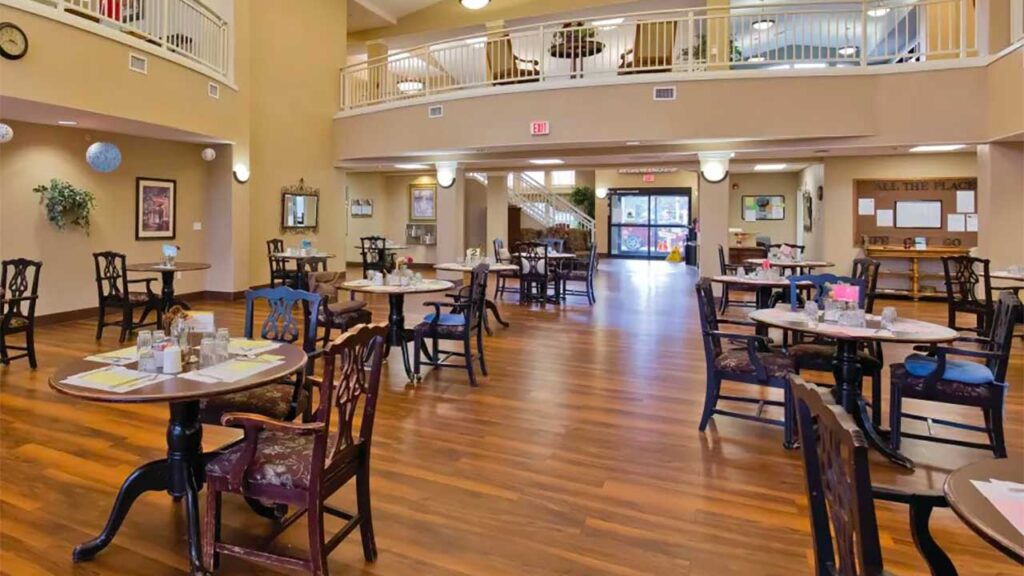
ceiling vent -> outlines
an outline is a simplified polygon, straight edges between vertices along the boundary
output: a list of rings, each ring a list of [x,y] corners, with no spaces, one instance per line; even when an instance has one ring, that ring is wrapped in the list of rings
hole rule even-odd
[[[148,60],[143,56],[133,53],[129,53],[129,66],[130,70],[145,74],[148,74]]]
[[[443,105],[433,105],[428,107],[428,118],[438,118],[442,117],[444,112]]]
[[[220,89],[220,85],[214,82],[208,82],[208,95],[212,98],[219,99]]]
[[[676,100],[676,87],[672,86],[657,86],[653,88],[653,99],[656,101]]]

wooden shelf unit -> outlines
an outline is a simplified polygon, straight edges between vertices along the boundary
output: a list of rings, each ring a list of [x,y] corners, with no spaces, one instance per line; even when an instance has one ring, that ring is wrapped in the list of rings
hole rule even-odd
[[[942,273],[935,273],[923,272],[921,267],[922,261],[936,261],[945,256],[965,255],[969,252],[969,248],[957,247],[937,247],[920,250],[904,248],[900,246],[868,246],[865,250],[868,257],[881,261],[882,266],[878,275],[897,278],[908,278],[907,286],[899,288],[880,288],[875,292],[879,296],[909,297],[915,300],[934,298],[945,299],[945,293],[941,291],[933,292],[922,291],[921,280],[940,279],[944,278]],[[909,270],[889,270],[885,268],[886,261],[902,261],[909,261]]]

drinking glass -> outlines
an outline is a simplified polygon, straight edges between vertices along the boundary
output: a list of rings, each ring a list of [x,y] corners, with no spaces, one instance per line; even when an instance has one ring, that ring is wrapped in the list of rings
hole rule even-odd
[[[138,369],[141,371],[153,371],[155,368],[154,362],[153,341],[153,333],[148,330],[140,330],[137,335],[137,347]]]
[[[200,349],[200,368],[204,368],[212,366],[218,363],[217,354],[217,344],[214,338],[205,337],[201,340]]]
[[[883,309],[881,317],[881,326],[883,329],[891,331],[895,326],[898,318],[898,314],[896,308],[889,306]]]
[[[827,322],[835,322],[839,320],[840,309],[839,302],[827,297],[824,301],[824,309],[823,320]]]
[[[740,266],[737,270],[736,274],[738,278],[746,278],[746,271],[744,267]]]
[[[216,332],[215,342],[216,346],[217,362],[223,362],[229,359],[229,350],[230,336],[228,328],[218,328]]]
[[[818,305],[815,301],[811,300],[806,303],[804,310],[808,324],[812,326],[816,325],[818,321],[818,317],[819,309]]]

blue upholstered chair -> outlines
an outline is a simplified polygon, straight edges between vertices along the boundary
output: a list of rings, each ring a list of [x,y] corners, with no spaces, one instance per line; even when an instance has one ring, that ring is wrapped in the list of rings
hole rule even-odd
[[[916,353],[909,356],[901,363],[891,365],[890,420],[890,445],[898,451],[902,437],[907,437],[975,448],[991,449],[997,458],[1006,457],[1003,423],[1004,402],[1007,390],[1006,378],[1013,335],[1014,318],[1021,308],[1021,302],[1012,291],[1003,291],[995,308],[988,337],[959,337],[956,342],[968,342],[978,344],[978,349],[932,346],[927,349],[927,354]],[[901,410],[904,397],[980,408],[984,419],[984,426],[980,426],[905,413]],[[947,438],[902,432],[901,427],[903,417],[984,433],[989,438],[987,443],[970,442]],[[953,358],[949,356],[982,359],[984,363]]]
[[[483,318],[485,311],[487,278],[490,266],[484,262],[473,268],[469,285],[463,287],[452,302],[425,302],[425,306],[433,307],[434,311],[426,316],[423,321],[414,327],[415,346],[414,371],[416,379],[420,379],[420,368],[422,364],[438,367],[463,367],[467,370],[471,386],[477,386],[473,365],[474,360],[478,360],[482,374],[487,375],[483,343]],[[439,348],[439,340],[457,341],[463,343],[462,351],[444,351]],[[445,363],[447,358],[452,356],[461,357],[465,360],[463,365]],[[473,339],[476,339],[476,354],[473,353]],[[427,340],[431,342],[430,351],[426,347]],[[450,312],[442,312],[442,308],[447,308]]]

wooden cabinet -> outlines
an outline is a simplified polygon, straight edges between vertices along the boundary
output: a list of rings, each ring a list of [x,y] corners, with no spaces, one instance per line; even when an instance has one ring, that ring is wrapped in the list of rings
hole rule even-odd
[[[968,254],[969,248],[938,247],[919,250],[893,246],[870,246],[866,248],[866,255],[881,262],[878,285],[876,296],[908,297],[918,300],[924,298],[945,299],[945,289],[941,258],[945,256],[954,256]]]
[[[730,264],[742,266],[745,265],[745,260],[756,258],[763,258],[767,257],[767,249],[762,247],[746,246],[730,246],[728,249],[728,260]]]

